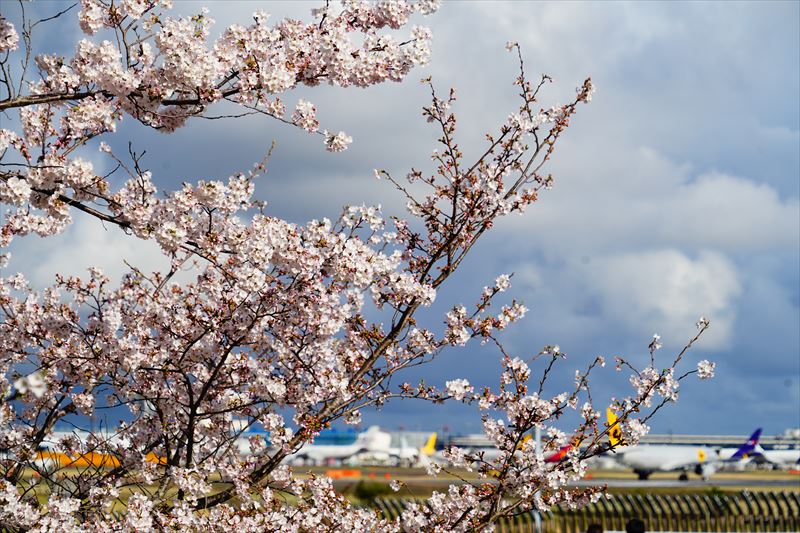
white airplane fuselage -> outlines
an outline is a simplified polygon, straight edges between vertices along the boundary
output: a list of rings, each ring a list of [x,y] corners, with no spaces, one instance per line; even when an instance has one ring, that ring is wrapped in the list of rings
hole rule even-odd
[[[417,462],[420,454],[419,450],[412,448],[390,447],[386,449],[377,449],[362,451],[352,456],[351,461],[353,464],[364,465],[387,465],[398,466],[404,464],[412,464]]]
[[[771,450],[762,450],[761,453],[767,461],[781,468],[789,468],[798,465],[798,461],[800,461],[800,449],[775,449]]]
[[[710,465],[712,461],[716,460],[720,457],[713,448],[703,446],[667,445],[638,445],[619,448],[610,454],[617,462],[639,474],[640,478],[646,478],[651,472],[685,471],[693,469],[699,466]]]
[[[385,451],[390,448],[391,434],[380,430],[377,426],[372,426],[366,431],[359,434],[354,443],[342,445],[319,444],[307,444],[291,456],[289,460],[300,460],[316,464],[321,464],[327,461],[342,461],[361,453],[378,452]]]

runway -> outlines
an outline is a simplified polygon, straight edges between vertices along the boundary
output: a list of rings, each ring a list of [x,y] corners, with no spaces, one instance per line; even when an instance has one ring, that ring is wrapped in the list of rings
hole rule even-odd
[[[610,488],[640,489],[663,488],[695,489],[699,488],[722,487],[764,488],[794,490],[800,490],[800,480],[780,479],[754,479],[745,481],[734,479],[711,479],[707,481],[697,479],[684,481],[665,479],[644,480],[630,479],[590,479],[571,483],[567,486],[574,487],[587,487],[606,486]],[[436,487],[451,484],[461,484],[465,482],[455,479],[423,478],[405,478],[401,476],[397,478],[411,485]],[[494,479],[469,481],[477,483],[495,483]],[[334,484],[346,484],[354,480],[337,480]]]
[[[697,488],[720,487],[745,487],[780,488],[800,490],[800,479],[770,479],[754,478],[748,479],[724,478],[716,479],[712,478],[708,480],[696,479],[691,479],[687,481],[682,481],[675,479],[656,479],[646,480],[613,478],[609,479],[593,479],[583,480],[570,484],[570,486],[579,487],[601,486],[606,485],[610,488]]]
[[[713,487],[764,490],[785,490],[800,491],[800,474],[783,472],[719,472],[706,481],[692,474],[689,480],[679,481],[677,473],[656,473],[647,480],[639,480],[633,473],[621,471],[595,471],[588,474],[587,478],[571,483],[571,487],[587,487],[606,486],[610,489],[678,489],[701,490]],[[364,468],[345,471],[351,475],[333,480],[336,486],[346,486],[361,480],[387,483],[389,479],[398,479],[408,485],[436,489],[452,484],[460,484],[466,482],[448,475],[429,477],[423,471],[415,469],[377,468]],[[495,483],[492,478],[479,479],[474,473],[462,472],[468,483]]]

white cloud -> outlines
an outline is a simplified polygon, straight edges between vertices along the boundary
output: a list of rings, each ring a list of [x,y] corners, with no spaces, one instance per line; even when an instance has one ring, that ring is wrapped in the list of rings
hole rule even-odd
[[[672,242],[684,242],[690,246],[701,246],[740,252],[790,249],[796,246],[800,237],[800,204],[797,199],[781,199],[773,187],[723,173],[713,172],[699,176],[696,180],[675,189],[669,198],[665,198],[665,207],[658,218],[664,237]]]
[[[685,22],[679,17],[662,16],[658,7],[644,10],[632,5],[621,4],[603,5],[591,2],[586,3],[574,2],[567,3],[557,2],[526,4],[527,9],[520,9],[520,2],[469,2],[473,17],[489,22],[497,29],[497,33],[482,33],[478,35],[486,42],[498,39],[498,33],[521,44],[526,55],[534,57],[537,64],[547,63],[558,68],[594,65],[594,71],[601,71],[637,53],[650,43],[659,39],[679,36],[685,32]],[[449,14],[445,8],[442,14]],[[577,75],[585,74],[573,71]]]
[[[54,284],[56,272],[66,276],[72,275],[86,277],[88,267],[93,266],[101,268],[112,280],[117,280],[130,269],[125,265],[125,261],[145,272],[169,269],[170,260],[162,255],[157,245],[125,234],[115,226],[102,224],[94,218],[78,213],[73,213],[74,220],[64,233],[44,239],[34,236],[14,239],[11,249],[12,256],[7,271],[23,272],[36,289]]]
[[[609,317],[626,325],[632,329],[645,329],[660,333],[666,342],[674,346],[686,342],[693,333],[693,325],[701,315],[712,320],[712,327],[702,341],[705,349],[716,349],[728,347],[736,315],[736,301],[742,290],[735,266],[721,254],[710,252],[701,253],[694,259],[677,250],[658,250],[623,254],[601,258],[591,263],[589,289],[600,295]]]
[[[695,334],[694,326],[700,316],[705,316],[712,321],[712,328],[703,336],[703,349],[727,349],[731,341],[737,314],[738,299],[742,291],[740,276],[735,266],[720,253],[702,252],[693,258],[675,248],[602,255],[581,261],[531,262],[513,268],[517,273],[517,288],[533,310],[537,329],[544,330],[560,342],[585,346],[598,337],[614,332],[619,341],[614,349],[622,350],[632,346],[643,348],[649,335],[659,332],[668,348],[680,347]],[[641,341],[641,345],[624,339]]]
[[[708,172],[694,177],[690,165],[675,163],[651,148],[630,146],[623,161],[603,160],[602,152],[610,147],[602,140],[585,149],[579,149],[583,154],[561,165],[554,190],[546,192],[527,217],[510,217],[500,225],[512,235],[523,233],[533,236],[531,240],[551,254],[572,254],[592,256],[612,250],[621,251],[649,247],[673,247],[695,251],[711,249],[725,253],[762,252],[784,253],[797,247],[800,237],[800,203],[797,198],[782,198],[773,186],[721,172]]]

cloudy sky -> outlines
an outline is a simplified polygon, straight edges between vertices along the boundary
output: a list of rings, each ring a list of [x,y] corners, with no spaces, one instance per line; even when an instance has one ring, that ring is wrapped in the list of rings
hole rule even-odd
[[[697,317],[707,315],[713,326],[689,357],[689,366],[706,357],[717,362],[717,378],[711,382],[687,381],[679,401],[653,423],[656,432],[744,434],[761,425],[771,435],[800,423],[800,3],[543,3],[493,2],[446,2],[438,14],[418,22],[432,27],[434,38],[431,64],[411,75],[406,83],[351,90],[327,88],[297,90],[284,98],[291,107],[300,96],[316,103],[323,128],[348,131],[355,142],[345,154],[326,154],[319,139],[260,118],[231,121],[199,121],[168,137],[126,121],[115,136],[120,147],[132,139],[166,190],[184,181],[222,178],[261,159],[274,138],[278,142],[268,176],[258,185],[258,197],[268,200],[271,213],[298,222],[337,214],[343,204],[381,203],[387,215],[402,215],[404,201],[372,176],[372,168],[385,168],[400,176],[412,166],[426,166],[437,133],[419,115],[428,93],[416,80],[430,74],[441,91],[452,86],[458,89],[459,139],[467,154],[478,155],[484,132],[494,129],[517,105],[513,81],[518,65],[504,47],[507,40],[520,42],[531,78],[545,72],[555,79],[541,100],[545,105],[567,101],[588,74],[599,88],[591,105],[581,107],[549,166],[557,182],[526,215],[507,219],[475,249],[470,262],[441,293],[429,316],[437,319],[452,303],[469,303],[497,274],[514,272],[514,294],[532,310],[504,339],[518,355],[531,355],[545,344],[558,344],[569,356],[552,388],[571,383],[573,371],[598,355],[622,355],[643,365],[652,333],[662,335],[665,361],[694,334]],[[158,264],[158,251],[80,217],[66,234],[43,242],[33,238],[15,244],[13,268],[25,271],[41,286],[49,282],[56,271],[79,273],[93,263],[119,274],[123,257],[139,264]],[[480,422],[471,409],[401,402],[364,418],[389,428],[478,430]],[[498,366],[497,351],[473,345],[446,352],[426,371],[408,377],[438,384],[462,376],[478,384],[494,384]],[[205,2],[219,26],[247,22],[251,12],[260,7],[278,17],[306,18],[313,4],[254,2]],[[44,49],[68,54],[79,36],[74,16],[43,42]],[[593,386],[596,399],[626,394],[626,380],[608,367]],[[197,12],[199,4],[176,1],[178,13]],[[38,10],[53,10],[58,4],[42,3]],[[107,163],[93,155],[100,170]]]

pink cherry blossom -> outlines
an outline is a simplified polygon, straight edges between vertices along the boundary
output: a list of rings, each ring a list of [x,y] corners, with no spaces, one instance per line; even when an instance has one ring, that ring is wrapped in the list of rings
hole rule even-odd
[[[374,173],[407,200],[409,219],[382,215],[381,206],[346,206],[336,219],[321,218],[300,224],[281,219],[253,197],[257,181],[268,167],[266,159],[232,176],[190,180],[170,191],[133,146],[126,155],[111,148],[121,120],[133,121],[167,134],[186,126],[221,101],[323,137],[326,150],[342,152],[354,139],[320,124],[315,104],[300,97],[288,118],[283,94],[303,85],[310,94],[320,84],[359,88],[402,79],[429,60],[431,32],[413,22],[437,10],[438,0],[349,0],[315,9],[309,21],[278,20],[259,10],[247,26],[235,24],[212,34],[214,21],[207,9],[185,17],[171,17],[167,0],[81,0],[78,22],[87,36],[76,43],[72,58],[43,53],[36,58],[37,73],[0,83],[0,113],[19,112],[19,120],[0,129],[0,188],[0,202],[6,207],[0,232],[0,249],[32,233],[48,238],[68,228],[76,211],[158,245],[169,266],[153,273],[132,267],[118,280],[93,267],[83,276],[57,276],[49,287],[34,291],[23,274],[3,271],[0,280],[0,444],[11,466],[0,483],[0,528],[46,531],[232,531],[316,531],[333,525],[340,531],[486,531],[500,517],[559,504],[578,506],[600,498],[600,488],[570,489],[564,485],[585,475],[587,458],[609,449],[607,434],[591,399],[590,376],[605,365],[602,356],[576,372],[575,387],[550,395],[543,386],[566,356],[556,344],[514,355],[496,334],[524,318],[528,308],[513,298],[496,303],[510,287],[511,274],[503,274],[481,292],[444,303],[445,315],[426,324],[419,311],[449,293],[440,290],[502,217],[527,210],[554,182],[541,171],[581,103],[590,102],[595,87],[587,77],[570,103],[548,107],[537,104],[549,75],[531,84],[522,69],[514,84],[521,88],[521,105],[487,135],[482,157],[469,161],[458,147],[455,90],[441,96],[430,81],[431,102],[422,112],[441,140],[431,155],[407,154],[434,168],[427,173],[412,167],[401,179],[382,169]],[[497,456],[452,449],[445,454],[448,465],[431,464],[430,471],[474,469],[481,478],[433,494],[424,505],[413,503],[394,521],[351,505],[326,476],[298,477],[284,460],[336,421],[357,425],[366,411],[398,398],[413,398],[437,404],[455,400],[475,407]],[[621,358],[617,366],[631,371],[632,394],[611,402],[626,442],[634,443],[647,431],[648,418],[665,403],[675,401],[681,377],[674,376],[685,350],[668,363],[656,365],[657,335],[649,345],[650,364],[640,371]],[[499,384],[478,390],[462,377],[416,386],[392,378],[475,339],[498,351],[502,360]],[[107,468],[89,468],[64,483],[63,465],[34,460],[42,446],[58,454],[104,457]],[[72,434],[57,434],[55,424],[110,408],[127,414],[115,428],[78,427]],[[0,18],[0,62],[17,61],[19,37],[10,22]],[[94,138],[115,172],[104,177],[80,150]],[[52,496],[41,503],[21,475],[33,471]],[[576,442],[562,462],[547,463],[544,454]],[[571,433],[557,427],[566,411],[575,413],[580,423]],[[701,379],[713,375],[713,364],[702,360],[696,371]],[[532,430],[543,429],[544,442],[531,443]],[[689,348],[709,325],[702,318]],[[126,512],[115,518],[107,512],[122,505]],[[8,269],[8,253],[1,252],[0,268]],[[493,472],[501,472],[490,486],[482,481]],[[262,427],[267,437],[244,432]]]
[[[697,365],[697,374],[699,378],[705,380],[710,379],[714,377],[715,363],[711,362],[707,360],[700,360]]]
[[[14,26],[11,22],[0,16],[0,52],[3,52],[17,49],[19,40],[19,36]]]

